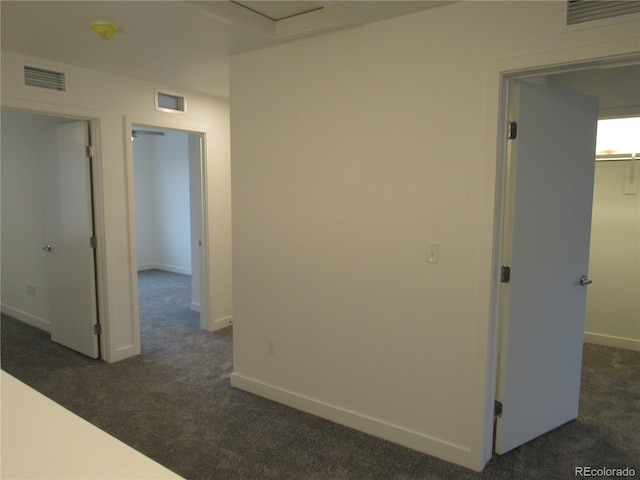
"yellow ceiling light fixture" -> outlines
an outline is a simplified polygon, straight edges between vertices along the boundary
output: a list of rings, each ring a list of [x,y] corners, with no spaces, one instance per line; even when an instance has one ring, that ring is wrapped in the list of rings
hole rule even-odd
[[[106,21],[95,21],[91,23],[91,30],[99,37],[104,40],[109,40],[115,36],[118,31],[118,27],[114,23]]]

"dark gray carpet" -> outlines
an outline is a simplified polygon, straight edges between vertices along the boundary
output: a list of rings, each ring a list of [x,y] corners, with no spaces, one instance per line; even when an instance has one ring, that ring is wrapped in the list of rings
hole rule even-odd
[[[333,479],[337,480],[366,479],[574,479],[574,466],[609,467],[632,466],[640,476],[640,353],[590,345],[585,346],[580,418],[503,456],[492,459],[483,473],[479,474],[229,387],[232,368],[232,328],[213,333],[200,331],[198,315],[189,310],[189,277],[151,270],[140,274],[142,355],[112,365],[90,359],[51,342],[48,334],[2,315],[2,368],[11,374],[87,420],[188,479]]]

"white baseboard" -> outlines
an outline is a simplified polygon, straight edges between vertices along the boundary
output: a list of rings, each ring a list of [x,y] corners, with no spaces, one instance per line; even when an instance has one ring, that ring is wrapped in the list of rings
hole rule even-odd
[[[188,275],[192,275],[192,269],[188,268],[177,266],[162,264],[138,264],[137,267],[137,271],[141,271],[155,269],[181,274]]]
[[[114,363],[140,354],[140,348],[135,345],[128,345],[119,347],[112,351],[107,354],[103,353],[102,358],[105,362],[110,363]]]
[[[585,332],[584,337],[584,342],[595,344],[631,350],[640,351],[640,340],[595,333]]]
[[[2,304],[1,309],[2,313],[37,328],[45,331],[50,333],[50,322],[47,320],[36,316],[15,308]]]
[[[204,330],[213,332],[232,325],[233,321],[233,316],[224,317],[217,319],[213,320],[212,324],[203,324],[202,321],[203,320],[201,317],[201,328]]]
[[[240,389],[334,422],[390,441],[438,458],[478,471],[482,468],[477,465],[472,451],[469,447],[460,445],[378,419],[352,411],[312,398],[265,383],[234,372],[231,377],[231,386]]]
[[[148,270],[155,269],[157,265],[153,264],[138,264],[137,266],[137,270],[138,272]]]
[[[192,269],[183,267],[170,265],[160,264],[159,263],[156,267],[157,269],[174,273],[182,274],[187,275],[191,275],[191,270]]]

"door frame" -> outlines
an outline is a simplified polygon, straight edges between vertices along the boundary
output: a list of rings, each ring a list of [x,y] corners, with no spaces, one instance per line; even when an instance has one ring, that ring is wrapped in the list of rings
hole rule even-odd
[[[38,108],[25,108],[21,106],[15,106],[8,103],[1,106],[2,110],[10,110],[29,114],[47,116],[86,122],[89,133],[89,142],[92,148],[91,181],[93,222],[94,232],[97,242],[94,251],[94,267],[96,306],[98,321],[100,328],[98,339],[99,359],[108,361],[108,356],[110,340],[109,317],[107,311],[107,296],[105,234],[104,195],[103,180],[103,164],[101,150],[100,119],[80,114],[46,110]]]
[[[200,187],[200,227],[201,231],[200,270],[200,325],[203,330],[214,331],[214,322],[211,315],[210,290],[210,274],[209,269],[210,259],[208,235],[207,164],[207,131],[203,126],[197,125],[174,124],[169,120],[165,121],[126,115],[124,121],[124,132],[126,149],[125,156],[126,164],[125,168],[127,191],[127,200],[130,259],[129,266],[131,278],[134,326],[134,336],[136,343],[136,349],[139,353],[141,347],[140,332],[140,324],[137,270],[137,237],[136,226],[133,142],[131,140],[131,132],[134,125],[163,130],[171,130],[198,135],[200,139],[200,149],[198,179]]]
[[[514,70],[501,71],[499,75],[499,97],[498,130],[495,186],[495,198],[491,295],[490,301],[491,323],[491,331],[489,349],[490,364],[488,373],[490,402],[487,406],[493,419],[492,438],[495,434],[495,418],[494,407],[497,396],[501,338],[504,331],[501,310],[503,301],[501,297],[501,268],[506,246],[504,235],[508,214],[507,207],[509,182],[508,171],[510,153],[507,125],[512,107],[512,95],[513,85],[519,81],[563,73],[583,71],[605,67],[613,68],[640,62],[640,52],[626,55],[620,55]],[[491,452],[494,453],[494,445],[491,441]]]

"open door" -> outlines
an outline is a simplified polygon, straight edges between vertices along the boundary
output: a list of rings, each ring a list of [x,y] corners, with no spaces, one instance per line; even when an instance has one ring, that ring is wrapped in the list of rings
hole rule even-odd
[[[503,277],[497,399],[502,410],[496,420],[495,453],[502,454],[577,417],[579,397],[585,313],[592,201],[594,176],[598,99],[541,85],[519,82],[511,101],[517,122],[517,133],[510,143],[504,239],[503,264],[511,269]]]
[[[56,150],[46,162],[46,183],[44,193],[47,200],[45,211],[46,216],[45,227],[46,237],[44,246],[49,296],[49,316],[52,340],[93,358],[99,357],[95,267],[92,200],[91,159],[87,155],[89,140],[88,122],[78,121],[55,126]]]

